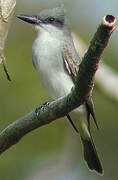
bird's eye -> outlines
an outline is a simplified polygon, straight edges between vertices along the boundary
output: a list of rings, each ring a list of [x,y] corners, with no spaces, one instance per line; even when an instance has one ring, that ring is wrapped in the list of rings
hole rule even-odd
[[[50,22],[54,22],[55,20],[55,18],[51,17],[49,19]]]

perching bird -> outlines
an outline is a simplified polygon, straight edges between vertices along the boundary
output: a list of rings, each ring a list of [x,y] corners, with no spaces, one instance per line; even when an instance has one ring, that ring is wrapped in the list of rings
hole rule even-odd
[[[33,44],[32,49],[32,56],[33,64],[35,67],[44,86],[52,98],[55,99],[66,95],[69,93],[75,82],[78,70],[79,65],[81,61],[75,48],[72,38],[68,19],[66,15],[66,11],[63,5],[52,9],[47,9],[42,11],[36,15],[17,15],[17,17],[33,25],[36,29],[38,34]],[[79,132],[83,144],[84,152],[84,158],[87,163],[89,168],[96,171],[101,174],[104,173],[94,145],[90,129],[90,124],[89,119],[91,114],[96,123],[95,115],[94,114],[92,101],[91,99],[80,107],[71,112],[67,117],[76,131]],[[71,118],[74,114],[74,119],[78,120],[78,130]]]

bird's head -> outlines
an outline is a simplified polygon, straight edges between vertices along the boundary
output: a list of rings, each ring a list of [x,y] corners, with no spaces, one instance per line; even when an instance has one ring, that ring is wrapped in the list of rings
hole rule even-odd
[[[42,27],[44,30],[48,30],[48,31],[53,29],[55,28],[60,29],[64,29],[69,27],[68,19],[67,19],[66,15],[66,11],[64,7],[64,5],[62,5],[55,8],[51,9],[46,9],[40,12],[39,14],[35,15],[23,15],[25,14],[16,15],[18,18],[31,24],[36,27],[37,30],[38,28],[39,32]]]

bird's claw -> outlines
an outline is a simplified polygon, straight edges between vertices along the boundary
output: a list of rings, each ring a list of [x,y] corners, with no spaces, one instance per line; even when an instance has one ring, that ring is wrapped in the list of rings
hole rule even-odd
[[[45,102],[45,103],[39,106],[39,107],[35,109],[35,114],[36,112],[37,119],[40,119],[38,118],[41,110],[44,111],[44,109],[51,103],[49,102]]]

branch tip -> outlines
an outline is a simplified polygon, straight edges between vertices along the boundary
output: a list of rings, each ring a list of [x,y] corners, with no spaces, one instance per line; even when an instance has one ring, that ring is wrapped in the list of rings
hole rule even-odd
[[[107,15],[103,17],[102,24],[106,26],[113,27],[116,22],[116,18],[112,15]]]

